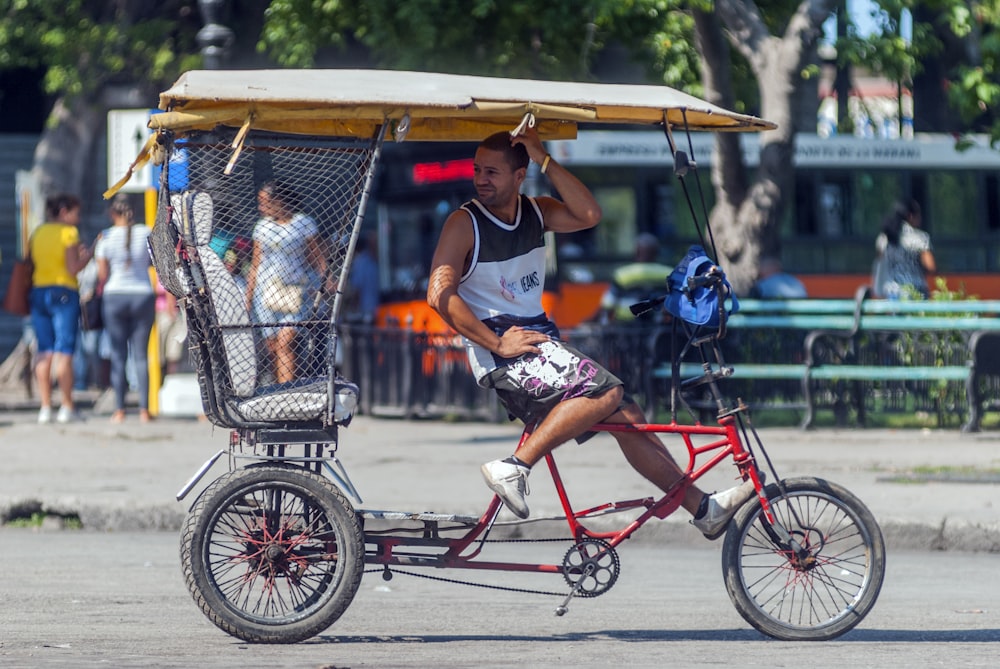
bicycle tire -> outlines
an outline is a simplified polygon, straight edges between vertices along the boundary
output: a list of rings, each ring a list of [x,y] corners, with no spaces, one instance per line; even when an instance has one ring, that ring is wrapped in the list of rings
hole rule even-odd
[[[363,574],[364,540],[357,516],[341,491],[325,478],[299,467],[270,464],[252,466],[225,474],[208,486],[192,506],[181,533],[180,555],[185,582],[196,603],[213,624],[234,637],[252,643],[288,644],[308,639],[326,630],[342,615],[355,596]]]
[[[722,563],[726,587],[737,611],[755,629],[775,639],[793,641],[821,641],[839,637],[859,624],[873,607],[881,589],[885,571],[885,549],[881,531],[872,514],[860,500],[842,486],[817,478],[802,477],[784,480],[785,497],[776,484],[764,488],[772,510],[782,526],[809,551],[809,558],[797,562],[771,540],[765,528],[761,502],[756,497],[737,512],[727,534],[722,551]]]

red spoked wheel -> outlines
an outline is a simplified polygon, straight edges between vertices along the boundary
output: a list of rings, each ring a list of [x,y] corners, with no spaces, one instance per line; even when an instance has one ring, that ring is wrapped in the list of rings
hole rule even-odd
[[[193,505],[182,532],[180,553],[183,571],[190,592],[206,616],[221,629],[242,640],[259,643],[293,643],[315,636],[329,627],[344,613],[357,591],[363,572],[364,545],[362,532],[354,510],[340,491],[325,478],[298,467],[279,465],[261,465],[230,472],[212,483]]]

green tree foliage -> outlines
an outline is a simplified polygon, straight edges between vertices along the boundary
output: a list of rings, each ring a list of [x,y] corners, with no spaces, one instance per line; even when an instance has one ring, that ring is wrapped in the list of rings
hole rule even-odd
[[[879,4],[872,4],[871,20],[875,30],[869,35],[860,34],[856,25],[849,20],[847,34],[836,43],[838,61],[842,64],[850,64],[863,67],[894,81],[910,84],[913,76],[921,71],[924,60],[940,53],[942,49],[941,41],[935,36],[934,26],[927,23],[916,22],[912,24],[912,35],[908,40],[902,33],[900,24],[903,10],[913,5],[912,1],[884,0]]]
[[[647,63],[650,72],[659,71],[661,79],[676,85],[697,83],[697,55],[691,43],[690,18],[678,9],[681,3],[675,0],[550,0],[546,2],[501,2],[480,0],[272,0],[258,47],[288,67],[311,67],[319,51],[328,46],[349,47],[358,43],[368,50],[379,66],[397,69],[519,77],[583,80],[591,79],[594,56],[612,41],[627,45]]]
[[[713,0],[554,0],[547,3],[480,0],[272,0],[258,47],[291,68],[315,65],[317,53],[328,47],[363,46],[382,67],[466,73],[582,80],[593,78],[594,57],[613,42],[626,46],[648,72],[649,82],[661,82],[702,96],[699,54],[694,42],[691,10],[714,11]],[[849,21],[847,35],[836,44],[840,64],[853,64],[909,86],[930,59],[942,57],[946,39],[958,39],[965,45],[963,61],[947,64],[947,96],[919,101],[923,106],[949,104],[968,130],[991,133],[995,142],[1000,138],[1000,83],[997,61],[1000,55],[1000,0],[877,0],[872,3],[876,32],[862,36]],[[750,66],[733,50],[733,108],[750,114],[759,109],[759,90]],[[801,3],[795,0],[781,0],[765,3],[741,2],[756,9],[771,34],[779,35]],[[905,9],[915,18],[908,40],[901,32],[900,21]],[[816,72],[805,68],[802,77],[815,76]]]
[[[0,0],[0,70],[24,67],[45,69],[44,85],[46,92],[66,96],[89,96],[110,84],[144,85],[155,91],[186,69],[197,66],[201,60],[194,39],[201,21],[194,0],[166,0],[155,3],[121,0]]]
[[[949,99],[973,131],[989,132],[992,146],[1000,148],[1000,0],[986,0],[981,2],[965,3],[954,3],[950,14],[952,31],[970,44],[971,59],[968,63],[959,64],[949,87]]]
[[[994,146],[1000,145],[1000,0],[880,0],[872,7],[876,32],[867,36],[859,35],[852,25],[847,37],[836,44],[839,62],[865,67],[905,86],[912,86],[915,79],[924,74],[929,63],[941,64],[941,81],[931,81],[930,91],[947,90],[947,95],[936,98],[930,96],[915,100],[918,106],[949,105],[942,113],[956,114],[958,118],[954,125],[967,131],[988,133]],[[910,36],[904,35],[901,26],[905,10],[912,18]]]

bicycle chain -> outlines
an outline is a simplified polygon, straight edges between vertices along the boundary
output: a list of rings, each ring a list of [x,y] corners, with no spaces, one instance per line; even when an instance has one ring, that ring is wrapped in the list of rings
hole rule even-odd
[[[550,596],[565,597],[566,593],[564,592],[545,591],[478,583],[435,576],[402,570],[374,569],[369,570],[365,570],[364,573],[384,573],[387,571],[392,574],[398,574],[442,582],[450,583],[503,591],[528,594],[534,594]]]
[[[387,568],[365,570],[364,573],[384,573],[388,571],[392,574],[398,574],[442,582],[496,590],[528,594],[534,594],[563,597],[566,593],[512,587],[478,583],[436,576],[402,570],[391,570]],[[528,543],[561,542],[574,541],[570,538],[562,537],[558,538],[512,539],[486,539],[480,543]]]
[[[560,537],[562,538],[546,538],[524,539],[485,539],[475,543],[527,543],[566,542],[573,542],[573,538]]]

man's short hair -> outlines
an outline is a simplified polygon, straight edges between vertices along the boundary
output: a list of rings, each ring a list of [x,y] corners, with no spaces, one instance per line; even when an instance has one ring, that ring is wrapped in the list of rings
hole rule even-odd
[[[511,145],[511,136],[509,132],[502,131],[493,134],[484,139],[480,144],[480,147],[489,150],[502,152],[513,170],[527,167],[529,163],[529,157],[527,151],[524,146],[520,144],[516,145]]]

